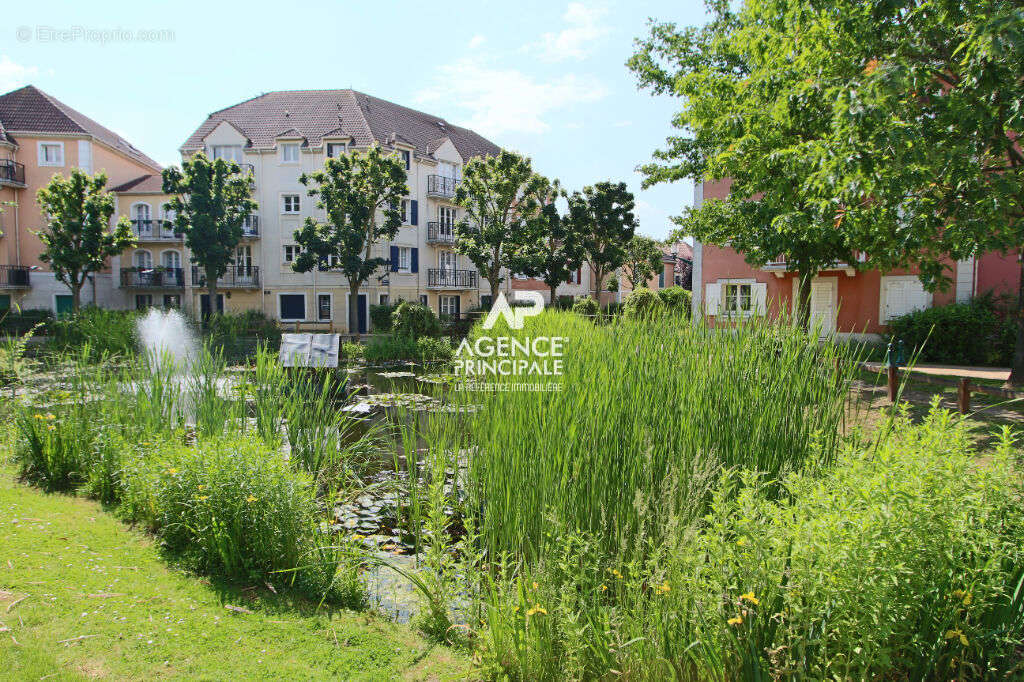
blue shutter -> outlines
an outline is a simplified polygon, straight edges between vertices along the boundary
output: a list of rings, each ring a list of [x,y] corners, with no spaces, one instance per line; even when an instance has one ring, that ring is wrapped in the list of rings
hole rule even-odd
[[[411,200],[411,225],[418,225],[418,200]]]
[[[399,250],[397,246],[392,245],[390,248],[390,270],[397,273],[399,265]]]
[[[411,273],[418,273],[418,248],[411,248]]]

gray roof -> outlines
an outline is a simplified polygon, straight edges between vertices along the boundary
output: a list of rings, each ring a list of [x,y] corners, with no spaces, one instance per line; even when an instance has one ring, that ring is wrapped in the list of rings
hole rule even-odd
[[[143,175],[111,188],[110,191],[118,193],[162,193],[162,176],[158,174]]]
[[[465,161],[474,156],[494,155],[501,151],[499,147],[471,130],[450,124],[442,118],[412,109],[353,90],[299,90],[270,92],[211,114],[207,119],[182,145],[181,152],[191,152],[204,148],[203,140],[221,121],[228,121],[248,138],[248,147],[256,149],[273,148],[282,131],[293,129],[312,147],[321,146],[323,136],[351,135],[357,146],[370,146],[374,141],[386,146],[396,139],[408,142],[421,155],[431,155],[445,138],[450,139]]]
[[[0,95],[0,130],[5,130],[6,139],[11,139],[10,133],[40,133],[87,134],[136,161],[160,171],[160,165],[117,134],[32,85]]]

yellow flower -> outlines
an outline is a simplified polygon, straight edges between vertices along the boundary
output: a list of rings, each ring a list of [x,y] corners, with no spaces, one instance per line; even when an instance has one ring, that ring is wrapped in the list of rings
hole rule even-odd
[[[946,640],[958,638],[960,642],[963,646],[968,646],[968,639],[961,630],[957,629],[953,630],[950,630],[945,633]]]
[[[875,71],[878,67],[879,61],[873,58],[867,64],[864,69],[864,74],[869,75]]]
[[[258,498],[250,494],[246,499],[246,501],[251,503],[257,501]]]
[[[517,613],[520,607],[519,605],[515,605],[513,609],[513,613]]]
[[[608,589],[606,585],[604,584],[603,583],[600,587],[601,591],[605,591]]]
[[[50,413],[49,412],[46,416],[46,419],[49,420],[53,420],[56,418],[54,414]]]
[[[46,418],[42,415],[37,413],[33,415],[35,419],[40,420],[42,420]]]
[[[547,611],[542,607],[538,604],[534,604],[534,606],[530,608],[527,612],[527,616],[532,616],[536,614],[546,615]]]
[[[539,587],[538,583],[534,581],[533,583],[532,581],[532,588],[535,590],[539,588]]]
[[[56,427],[53,425],[51,424],[47,426],[47,429],[50,431],[56,430]]]
[[[198,486],[198,490],[203,491],[201,490],[205,490],[207,486],[204,484],[202,484]]]
[[[197,497],[197,499],[200,501],[204,501],[208,499],[210,497],[206,495],[205,495]]]
[[[756,598],[753,591],[751,591],[741,595],[740,600],[744,600],[754,605],[758,605],[760,600]]]
[[[743,620],[741,616],[736,616],[727,620],[729,625],[737,626],[742,624]]]
[[[178,473],[178,470],[175,468],[169,468],[167,471],[168,474],[173,475]]]
[[[618,569],[612,569],[611,571],[614,576],[618,579],[622,579],[623,577],[621,573]]]
[[[742,537],[737,540],[736,544],[741,547],[746,545],[746,537]]]
[[[364,539],[365,536],[360,534],[356,534],[352,535],[352,540],[359,540]]]
[[[662,594],[668,592],[672,589],[666,579],[662,584],[655,587],[655,591]]]

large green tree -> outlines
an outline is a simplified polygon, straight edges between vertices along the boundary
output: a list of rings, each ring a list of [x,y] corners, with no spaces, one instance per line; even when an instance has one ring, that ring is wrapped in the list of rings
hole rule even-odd
[[[584,254],[580,236],[573,223],[560,213],[558,202],[567,196],[557,179],[549,182],[545,179],[543,188],[540,193],[541,205],[528,226],[531,236],[515,256],[511,267],[515,272],[542,279],[549,287],[551,305],[557,302],[556,290],[559,285],[567,282],[572,274],[581,266]]]
[[[635,289],[646,286],[647,281],[663,270],[663,254],[659,243],[654,239],[641,235],[636,235],[627,243],[625,257],[623,263],[626,279],[630,282],[631,288]]]
[[[173,196],[166,205],[174,214],[172,222],[176,230],[184,234],[191,261],[203,270],[210,306],[210,313],[217,311],[217,280],[226,273],[229,265],[234,262],[236,248],[242,237],[243,223],[257,208],[257,204],[251,197],[253,186],[251,172],[243,175],[237,163],[223,159],[210,160],[204,153],[199,152],[183,162],[181,168],[170,167],[163,170],[163,191]]]
[[[805,329],[809,321],[811,280],[818,272],[838,262],[856,264],[854,242],[845,223],[838,219],[836,194],[823,188],[815,181],[833,129],[834,82],[857,70],[837,59],[825,84],[821,73],[810,73],[794,56],[806,35],[791,31],[787,24],[808,7],[806,3],[750,0],[735,12],[726,0],[714,0],[707,4],[711,19],[705,26],[680,28],[672,24],[654,24],[627,64],[646,89],[680,98],[684,105],[671,124],[682,132],[668,139],[666,148],[654,153],[654,161],[643,166],[644,186],[690,178],[697,182],[731,179],[728,197],[718,201],[707,201],[673,219],[680,227],[676,236],[689,234],[704,242],[735,248],[755,268],[783,260],[798,275],[798,316]],[[828,23],[815,26],[815,36],[827,43],[836,33]]]
[[[407,175],[403,163],[394,155],[386,155],[377,144],[364,151],[327,159],[322,170],[300,176],[300,182],[308,188],[308,195],[316,198],[318,208],[326,212],[326,222],[309,216],[293,236],[303,250],[292,267],[299,272],[306,272],[329,264],[341,271],[349,281],[350,297],[348,328],[353,337],[358,337],[358,294],[361,287],[378,269],[388,264],[388,259],[372,255],[373,245],[394,239],[402,223],[400,207],[402,198],[407,192]]]
[[[454,201],[464,212],[456,227],[455,250],[467,256],[488,282],[492,296],[497,296],[499,286],[503,280],[502,271],[522,261],[519,251],[537,246],[529,242],[536,233],[530,229],[542,205],[542,198],[547,182],[543,177],[533,172],[530,159],[516,153],[503,150],[498,155],[473,158],[465,167],[464,176],[456,191]]]
[[[626,247],[634,235],[637,223],[634,213],[634,198],[624,182],[615,183],[603,181],[571,194],[568,198],[569,210],[567,219],[579,236],[585,260],[591,269],[593,297],[599,304],[605,278],[624,263],[626,255]]]
[[[47,185],[38,191],[37,198],[46,226],[36,233],[45,247],[39,259],[49,264],[57,279],[70,287],[74,313],[79,312],[81,290],[89,274],[97,272],[103,268],[107,259],[134,245],[129,220],[123,216],[110,230],[110,221],[115,209],[113,195],[103,190],[108,179],[102,171],[91,176],[78,169],[73,169],[69,176],[55,175]]]

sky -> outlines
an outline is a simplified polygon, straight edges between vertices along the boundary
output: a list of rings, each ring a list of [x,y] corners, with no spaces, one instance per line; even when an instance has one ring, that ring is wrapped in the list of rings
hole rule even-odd
[[[700,0],[500,2],[481,0],[473,2],[352,2],[230,3],[152,0],[85,2],[9,2],[0,31],[0,93],[31,83],[114,130],[165,166],[179,162],[178,148],[209,113],[271,90],[352,88],[436,115],[475,130],[500,145],[531,156],[536,170],[574,190],[601,180],[626,181],[636,196],[637,232],[662,239],[674,228],[669,219],[691,203],[694,189],[689,181],[640,190],[642,177],[636,170],[674,132],[669,122],[680,101],[638,90],[635,77],[624,65],[649,18],[691,26],[706,20]]]

